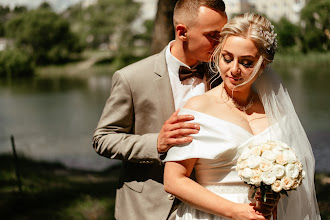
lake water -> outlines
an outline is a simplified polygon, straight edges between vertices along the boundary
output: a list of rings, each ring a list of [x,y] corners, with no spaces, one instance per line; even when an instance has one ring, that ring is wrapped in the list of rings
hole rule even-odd
[[[17,151],[29,157],[42,160],[59,161],[72,168],[78,168],[94,170],[101,170],[120,161],[107,159],[98,155],[91,146],[92,135],[100,116],[106,100],[109,96],[111,83],[111,74],[107,75],[91,75],[87,77],[36,77],[32,79],[10,80],[1,79],[0,88],[0,153],[12,153],[10,135],[14,135]],[[328,96],[330,92],[330,77],[327,65],[304,67],[306,66],[282,65],[272,67],[280,73],[289,91],[293,102],[312,144],[316,160],[316,171],[330,172],[330,168],[327,157],[330,156],[330,100]]]

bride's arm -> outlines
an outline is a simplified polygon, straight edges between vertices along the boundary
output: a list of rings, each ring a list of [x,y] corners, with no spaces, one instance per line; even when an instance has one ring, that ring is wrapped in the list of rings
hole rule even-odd
[[[202,211],[210,213],[219,216],[223,216],[232,219],[267,219],[260,214],[257,214],[255,210],[253,205],[245,203],[235,203],[213,193],[202,186],[196,182],[189,178],[195,163],[197,159],[189,159],[184,161],[172,162],[166,162],[164,176],[164,184],[165,190],[178,198],[185,203]]]

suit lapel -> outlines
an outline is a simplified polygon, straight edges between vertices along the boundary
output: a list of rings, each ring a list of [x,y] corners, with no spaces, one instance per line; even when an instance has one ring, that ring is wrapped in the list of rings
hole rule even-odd
[[[173,113],[175,110],[172,88],[170,82],[169,76],[165,59],[165,55],[166,47],[159,55],[158,59],[156,60],[154,72],[158,76],[154,81],[158,97],[163,113],[164,121],[168,119]]]

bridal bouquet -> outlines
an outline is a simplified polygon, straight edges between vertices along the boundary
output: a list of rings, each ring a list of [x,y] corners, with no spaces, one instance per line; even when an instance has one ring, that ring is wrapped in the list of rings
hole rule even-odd
[[[244,150],[237,163],[236,170],[241,179],[246,183],[252,186],[255,190],[252,196],[253,198],[257,189],[260,189],[261,195],[266,202],[266,192],[272,192],[281,193],[287,195],[287,191],[296,189],[301,184],[305,174],[302,164],[297,158],[293,150],[285,143],[278,141],[266,141],[268,142],[256,145],[251,145]]]

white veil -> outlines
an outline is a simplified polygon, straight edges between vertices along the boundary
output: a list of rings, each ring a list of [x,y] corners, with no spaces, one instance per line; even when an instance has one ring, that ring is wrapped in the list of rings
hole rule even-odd
[[[263,104],[270,126],[278,122],[284,117],[286,117],[286,122],[283,128],[281,126],[281,141],[288,144],[292,148],[303,165],[303,168],[306,173],[304,180],[297,190],[290,191],[288,192],[289,196],[281,196],[280,202],[278,204],[278,215],[277,219],[282,220],[291,220],[295,219],[300,220],[315,220],[321,219],[316,198],[314,182],[314,178],[315,162],[314,157],[310,143],[297,115],[294,108],[287,90],[283,86],[276,73],[267,67],[263,73],[258,78],[255,83],[258,94]]]

